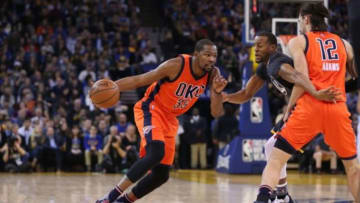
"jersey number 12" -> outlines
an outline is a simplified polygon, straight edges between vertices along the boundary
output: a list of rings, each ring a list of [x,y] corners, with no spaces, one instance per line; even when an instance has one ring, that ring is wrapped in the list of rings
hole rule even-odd
[[[328,39],[324,40],[319,38],[316,38],[316,39],[320,46],[322,58],[323,61],[328,60],[338,60],[339,58],[338,54],[335,52],[334,54],[333,51],[336,51],[337,47],[336,41],[333,39]]]

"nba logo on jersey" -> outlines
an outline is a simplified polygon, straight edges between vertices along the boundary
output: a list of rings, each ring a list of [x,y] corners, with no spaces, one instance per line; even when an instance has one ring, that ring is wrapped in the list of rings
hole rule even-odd
[[[250,119],[252,123],[261,123],[263,120],[263,101],[261,97],[253,97],[250,102]]]

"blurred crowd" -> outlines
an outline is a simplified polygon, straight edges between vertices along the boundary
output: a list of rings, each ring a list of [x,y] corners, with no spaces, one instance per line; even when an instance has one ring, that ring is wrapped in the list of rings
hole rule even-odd
[[[217,44],[219,50],[218,59],[218,66],[229,81],[228,89],[233,90],[241,88],[241,76],[244,65],[250,62],[249,46],[242,43],[244,15],[243,1],[239,0],[218,1],[214,0],[195,1],[191,0],[173,0],[165,1],[163,6],[165,23],[159,42],[151,38],[147,30],[141,26],[140,9],[134,0],[6,0],[1,3],[0,12],[0,170],[16,172],[24,171],[84,171],[125,172],[137,158],[139,139],[137,130],[133,123],[132,106],[137,99],[143,96],[144,88],[134,91],[121,94],[121,102],[114,108],[105,110],[94,108],[87,94],[92,82],[102,78],[116,79],[142,73],[156,66],[162,60],[168,59],[182,53],[191,53],[196,41],[202,38],[209,38]],[[182,118],[178,138],[176,167],[187,168],[204,168],[213,167],[217,150],[230,142],[233,137],[238,135],[238,106],[226,104],[224,116],[214,121],[207,111],[206,105],[198,105]],[[295,7],[288,4],[259,4],[260,13],[253,13],[252,26],[258,29],[270,30],[270,18],[278,16],[289,17],[296,17]],[[347,37],[347,20],[346,5],[342,0],[331,1],[330,30]],[[270,91],[273,121],[287,102],[283,99],[275,99],[279,95]],[[356,105],[356,99],[349,99],[350,106]],[[284,26],[282,30],[295,29]],[[351,107],[354,116],[356,108]],[[160,46],[160,51],[156,51],[156,46]]]
[[[79,170],[115,170],[120,171],[128,168],[137,156],[137,132],[134,126],[127,121],[133,116],[128,106],[120,104],[114,109],[102,111],[94,107],[90,101],[87,94],[90,83],[101,78],[110,78],[114,80],[139,73],[138,63],[156,63],[149,55],[151,44],[145,32],[141,30],[138,18],[139,8],[134,5],[132,1],[100,1],[96,0],[80,1],[26,1],[3,1],[0,10],[1,21],[0,28],[0,117],[1,128],[0,143],[2,158],[0,162],[1,170],[41,170],[54,169],[58,171],[65,170],[73,170],[74,164],[80,166]],[[109,167],[114,164],[118,167]]]

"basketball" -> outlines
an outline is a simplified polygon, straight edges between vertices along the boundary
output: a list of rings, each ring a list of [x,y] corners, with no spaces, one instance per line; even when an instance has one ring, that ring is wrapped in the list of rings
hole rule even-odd
[[[99,108],[109,108],[114,106],[118,102],[120,93],[116,84],[116,83],[111,80],[107,79],[101,79],[94,83],[89,92],[89,95],[94,105],[98,107]]]

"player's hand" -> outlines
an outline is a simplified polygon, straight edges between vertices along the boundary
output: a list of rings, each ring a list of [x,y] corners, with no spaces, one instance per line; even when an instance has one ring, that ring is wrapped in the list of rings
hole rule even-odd
[[[340,100],[340,97],[341,93],[339,89],[334,87],[335,86],[331,86],[325,89],[318,90],[315,95],[316,98],[323,101],[331,102],[335,103]]]
[[[223,90],[226,86],[228,82],[227,80],[220,75],[216,75],[213,80],[212,85],[213,91],[215,91],[215,93],[219,93],[223,91]]]

